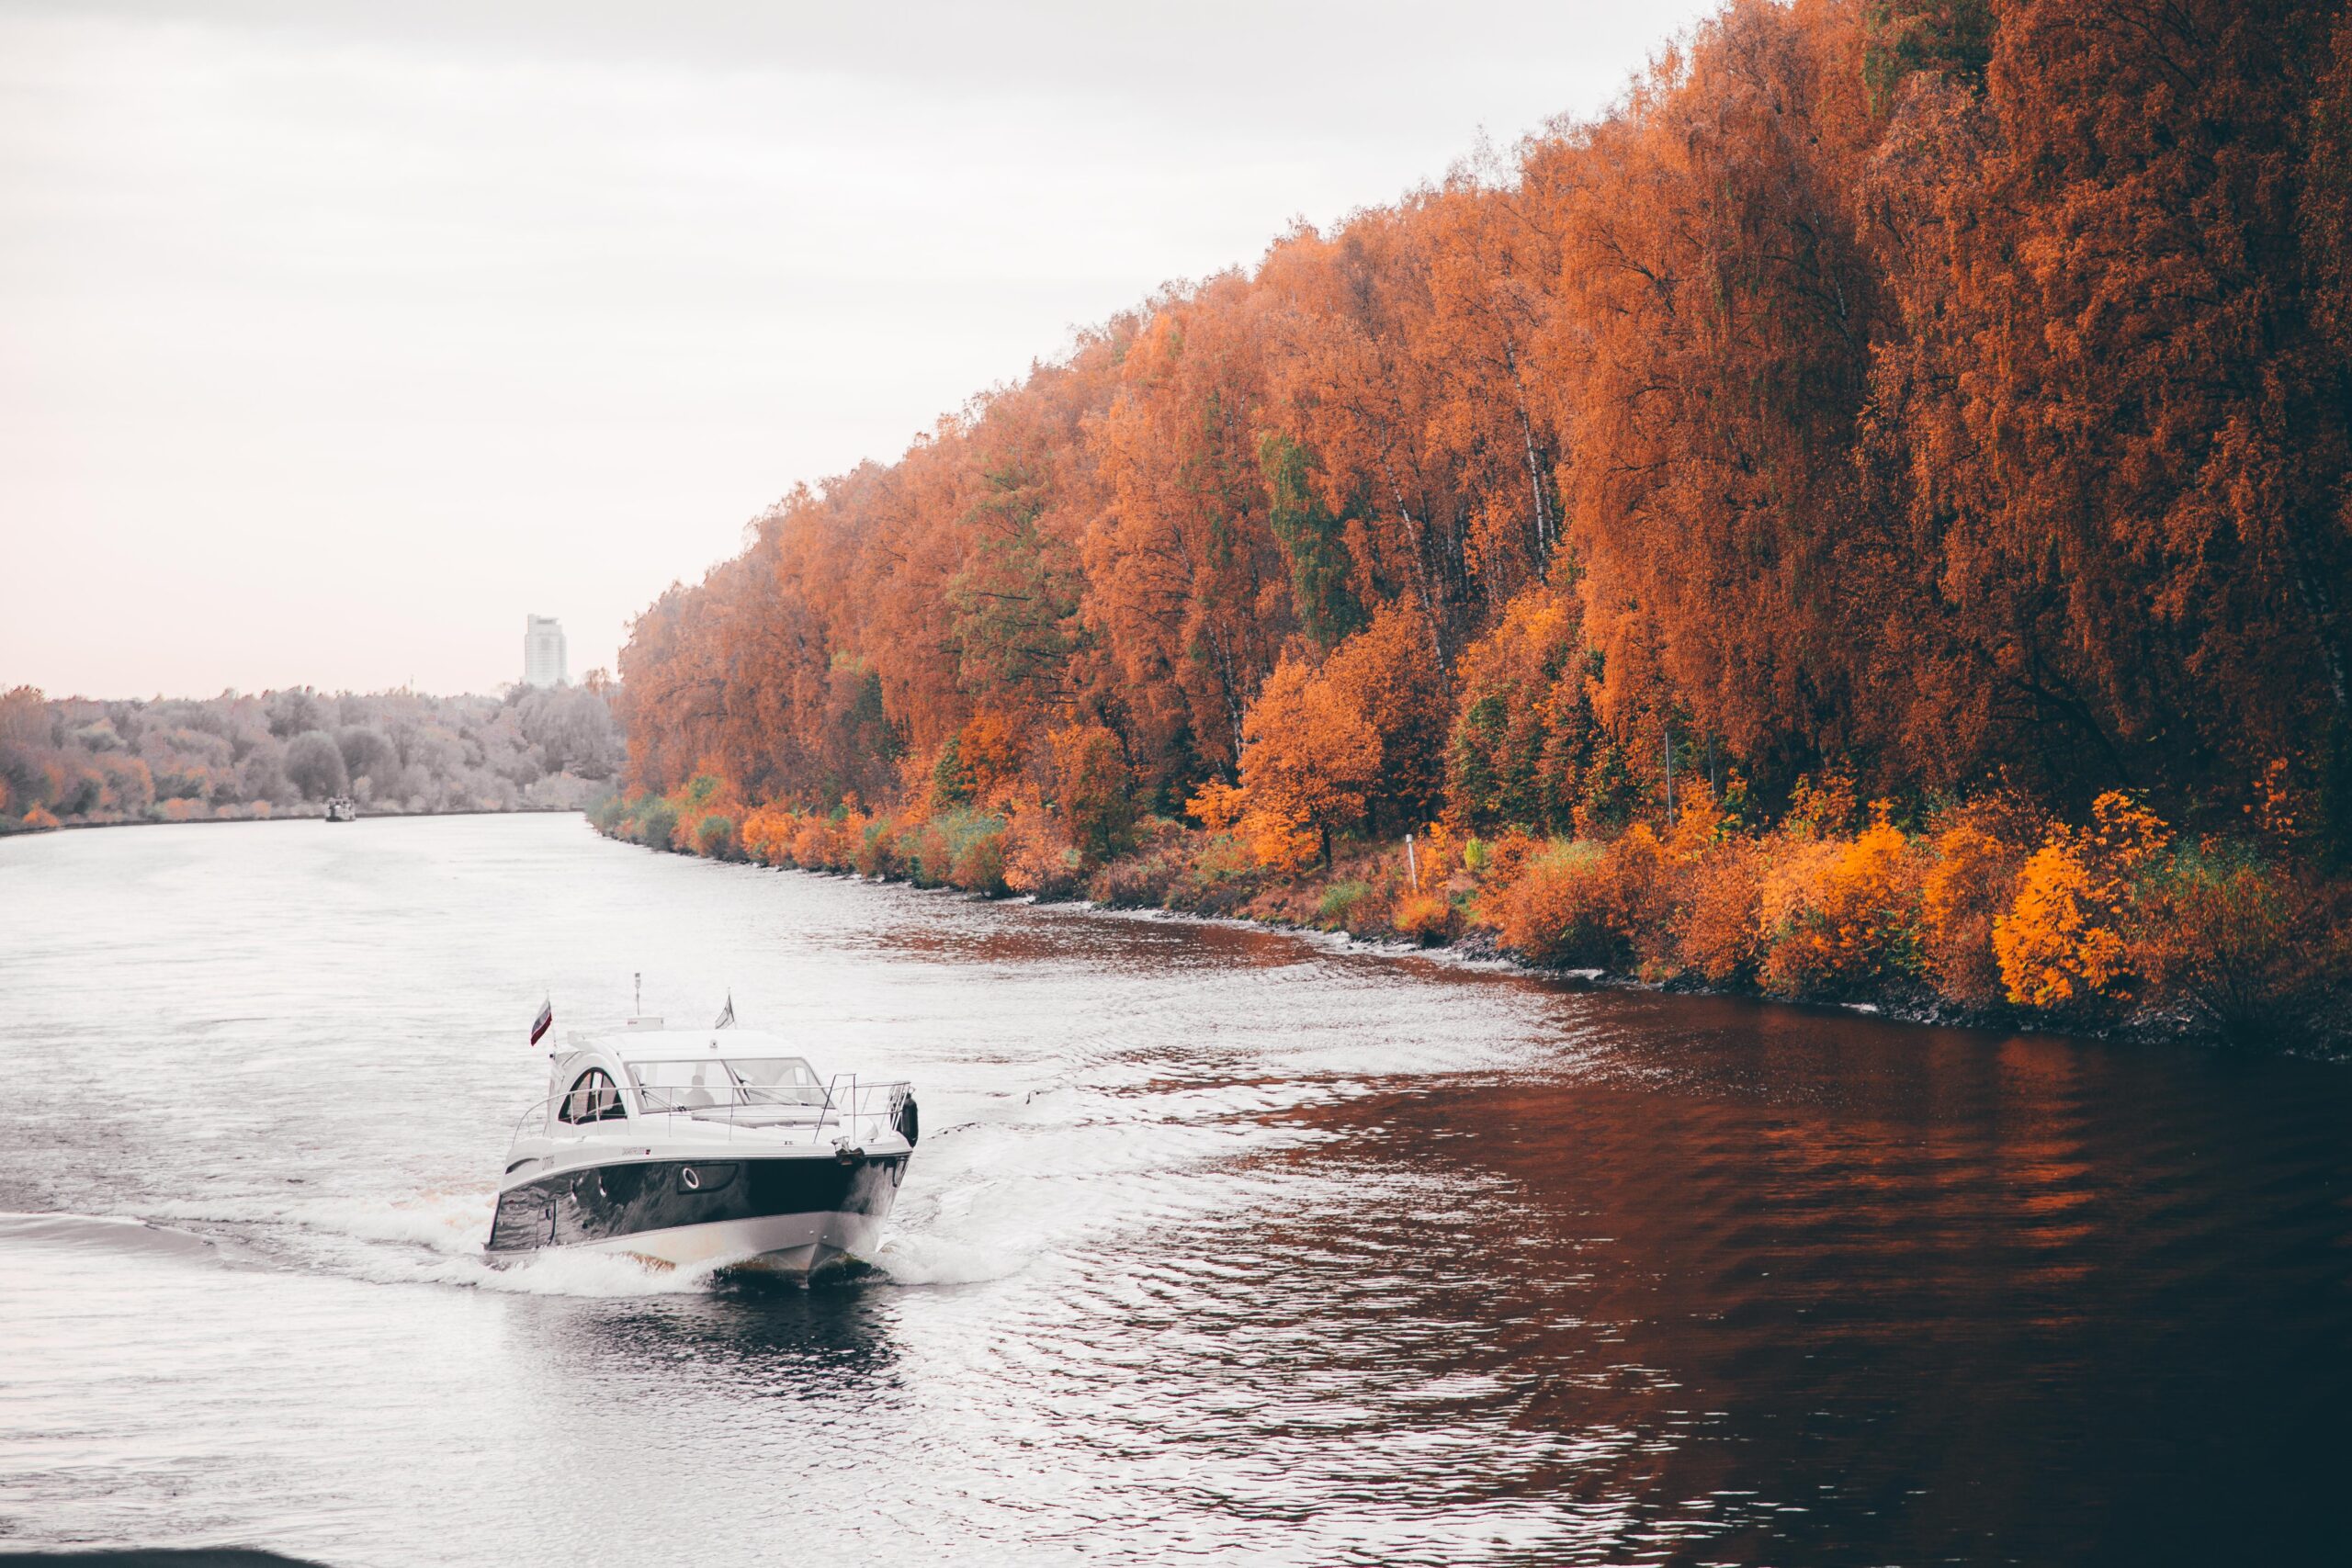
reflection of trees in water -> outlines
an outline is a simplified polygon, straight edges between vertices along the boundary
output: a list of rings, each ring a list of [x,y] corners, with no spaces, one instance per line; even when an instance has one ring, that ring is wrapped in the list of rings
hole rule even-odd
[[[935,892],[911,896],[907,908],[915,918],[873,933],[881,950],[955,961],[1023,962],[1058,959],[1116,964],[1210,969],[1291,967],[1316,956],[1298,934],[1268,928],[1116,913],[1049,905],[1025,911],[994,904],[969,919],[962,917],[975,901],[966,895]],[[939,918],[923,918],[926,904],[940,910]]]
[[[1591,1549],[1697,1534],[1725,1560],[1913,1561],[1941,1554],[2152,1561],[2174,1555],[2182,1527],[2224,1540],[2251,1516],[2308,1532],[2347,1384],[2329,1347],[2352,1329],[2341,1264],[2347,1231],[2340,1207],[2281,1195],[2343,1189],[2346,1087],[2300,1064],[2234,1065],[2044,1036],[2002,1039],[1753,1003],[1600,993],[1576,999],[1579,1049],[1555,1069],[1502,1081],[1405,1080],[1287,1112],[1338,1137],[1280,1156],[1313,1201],[1262,1211],[1251,1257],[1298,1259],[1308,1277],[1260,1301],[1269,1318],[1320,1313],[1308,1341],[1346,1371],[1393,1362],[1403,1388],[1420,1379],[1509,1405],[1513,1438],[1536,1456],[1511,1484],[1557,1508],[1565,1542],[1605,1521]]]

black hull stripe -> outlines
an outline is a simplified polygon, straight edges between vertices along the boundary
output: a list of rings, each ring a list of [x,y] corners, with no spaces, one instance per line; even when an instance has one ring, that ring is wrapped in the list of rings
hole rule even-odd
[[[807,1157],[706,1161],[627,1161],[560,1172],[508,1190],[500,1198],[488,1250],[500,1252],[611,1240],[650,1231],[711,1223],[802,1213],[841,1213],[883,1216],[888,1212],[909,1156],[896,1156],[842,1164],[833,1159]]]

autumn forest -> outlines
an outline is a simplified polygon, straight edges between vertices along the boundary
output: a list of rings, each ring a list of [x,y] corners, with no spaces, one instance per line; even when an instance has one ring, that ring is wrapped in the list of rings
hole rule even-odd
[[[619,671],[629,788],[601,813],[606,830],[667,848],[964,887],[1271,918],[1408,941],[1473,941],[1555,966],[1942,1014],[2259,1032],[2302,1021],[2344,985],[2343,886],[2352,809],[2352,14],[2308,0],[1737,0],[1660,56],[1606,116],[1553,129],[1385,207],[1280,236],[1254,266],[1167,289],[942,422],[901,457],[792,491],[700,584],[673,587],[638,620]]]

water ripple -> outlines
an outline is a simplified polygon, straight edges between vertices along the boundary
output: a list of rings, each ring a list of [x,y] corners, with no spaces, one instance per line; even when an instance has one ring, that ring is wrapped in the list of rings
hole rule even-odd
[[[628,1562],[773,1561],[781,1542],[860,1561],[922,1551],[956,1562],[1487,1562],[2308,1560],[2344,1556],[2342,1411],[2352,1404],[2352,1088],[2326,1067],[1907,1029],[1849,1014],[1586,989],[1245,927],[1029,908],[644,854],[557,818],[139,829],[0,842],[0,1045],[20,1091],[1,1119],[0,1542],[27,1545],[254,1543],[332,1562]],[[548,991],[563,1029],[625,1011],[639,970],[650,1010],[689,1018],[731,989],[745,1020],[798,1033],[820,1064],[915,1077],[929,1128],[874,1275],[815,1290],[562,1254],[492,1269],[479,1254],[509,1118],[544,1077],[519,1032]]]

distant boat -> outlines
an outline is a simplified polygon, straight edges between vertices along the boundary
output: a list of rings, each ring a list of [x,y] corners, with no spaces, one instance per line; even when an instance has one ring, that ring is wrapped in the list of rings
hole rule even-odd
[[[358,815],[357,802],[350,795],[339,795],[325,800],[325,819],[330,822],[346,822],[356,820]]]

